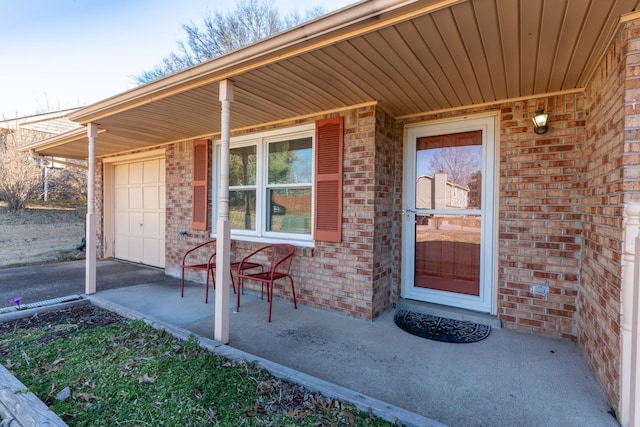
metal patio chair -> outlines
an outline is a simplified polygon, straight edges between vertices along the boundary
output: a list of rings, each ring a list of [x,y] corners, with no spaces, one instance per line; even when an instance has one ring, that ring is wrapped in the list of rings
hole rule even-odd
[[[259,248],[241,260],[238,267],[238,275],[239,289],[243,289],[244,280],[251,280],[261,282],[261,297],[264,297],[264,285],[267,284],[267,297],[269,304],[268,322],[271,322],[273,295],[273,287],[275,281],[283,278],[288,278],[290,282],[294,306],[297,310],[297,304],[293,279],[290,274],[290,267],[295,251],[295,246],[288,244],[273,244]],[[264,258],[266,257],[268,265],[265,270],[263,270],[258,273],[246,273],[250,265],[259,264],[259,260]],[[239,311],[240,303],[240,292],[237,292],[237,300],[236,311]]]
[[[181,271],[182,280],[181,281],[181,297],[184,297],[184,288],[185,270],[206,271],[206,293],[205,302],[208,302],[208,297],[209,281],[210,275],[213,282],[215,290],[215,278],[213,272],[215,268],[216,246],[216,240],[214,239],[198,245],[190,249],[184,254],[182,262]]]
[[[185,270],[192,269],[190,270],[206,271],[206,280],[205,303],[208,303],[209,285],[209,279],[211,276],[211,281],[215,290],[215,275],[214,271],[216,267],[216,240],[214,239],[196,246],[188,250],[183,257],[181,271],[182,271],[181,290],[181,297],[184,297],[184,284]],[[234,262],[230,264],[230,270],[231,282],[234,293],[236,292],[235,282],[233,276],[233,272],[237,273],[240,266],[240,262]],[[246,263],[241,267],[244,269],[253,269],[260,268],[262,272],[263,267],[261,264],[253,263]]]

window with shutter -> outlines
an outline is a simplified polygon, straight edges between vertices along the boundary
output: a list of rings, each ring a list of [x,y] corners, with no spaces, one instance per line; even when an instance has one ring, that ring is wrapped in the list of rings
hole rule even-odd
[[[288,241],[304,246],[312,246],[314,241],[341,242],[342,233],[343,161],[343,142],[344,126],[342,117],[338,117],[281,129],[239,136],[231,138],[229,152],[229,217],[232,236],[236,239],[256,239],[260,241]],[[215,141],[212,164],[219,166],[221,142]],[[215,201],[219,196],[214,185],[213,196]],[[212,205],[215,212],[217,203]],[[219,180],[215,173],[214,180]]]
[[[343,152],[343,117],[327,119],[316,121],[316,154],[314,187],[315,193],[314,240],[332,242],[341,242],[342,226],[342,186]]]
[[[208,188],[209,140],[195,140],[193,144],[192,158],[193,162],[192,173],[192,230],[207,230],[208,210]]]

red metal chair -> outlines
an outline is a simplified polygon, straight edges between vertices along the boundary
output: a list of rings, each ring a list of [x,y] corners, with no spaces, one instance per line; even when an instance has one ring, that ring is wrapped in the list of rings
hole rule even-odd
[[[297,304],[293,279],[290,274],[290,268],[293,258],[295,250],[295,246],[288,244],[272,244],[261,248],[248,255],[239,263],[238,272],[239,289],[243,289],[243,280],[253,280],[261,283],[262,297],[264,296],[264,285],[268,285],[267,292],[267,296],[269,304],[269,308],[268,321],[271,322],[272,305],[273,297],[273,286],[275,281],[286,277],[290,280],[294,306],[297,310]],[[265,256],[268,263],[267,271],[262,271],[258,273],[244,273],[250,268],[247,266],[258,264],[258,259],[264,259]],[[238,292],[236,310],[239,311],[240,303],[240,292]]]
[[[187,251],[183,257],[182,264],[181,296],[184,297],[184,284],[185,270],[189,269],[201,271],[206,271],[206,280],[205,303],[208,303],[209,283],[209,276],[215,290],[215,275],[214,271],[216,267],[216,239],[201,244]],[[230,266],[231,281],[234,293],[237,293],[233,276],[233,271],[237,272],[241,262],[232,262]],[[248,269],[263,268],[262,264],[250,263],[243,264],[243,269]],[[188,264],[188,258],[194,264]]]
[[[209,276],[213,280],[214,288],[215,290],[215,278],[213,272],[215,268],[216,246],[216,240],[215,239],[203,243],[188,250],[183,257],[181,269],[182,273],[181,288],[181,297],[184,297],[184,286],[185,270],[189,269],[206,272],[206,296],[205,300],[208,304]]]

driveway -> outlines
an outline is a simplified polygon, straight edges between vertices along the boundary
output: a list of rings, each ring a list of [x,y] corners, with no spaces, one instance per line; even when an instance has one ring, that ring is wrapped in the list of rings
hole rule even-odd
[[[65,297],[70,295],[85,294],[85,261],[72,261],[67,262],[0,269],[0,308],[9,307],[14,305],[10,300],[19,296],[23,297],[21,304],[28,304]],[[97,262],[97,286],[99,290],[115,289],[132,283],[148,283],[161,282],[168,279],[163,270],[137,266],[129,263],[106,260]],[[131,282],[123,282],[124,277]]]

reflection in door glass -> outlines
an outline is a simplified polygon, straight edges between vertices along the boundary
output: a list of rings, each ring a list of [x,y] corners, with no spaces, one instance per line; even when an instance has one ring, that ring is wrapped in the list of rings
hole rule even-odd
[[[416,215],[415,261],[414,282],[415,287],[479,296],[480,292],[480,257],[481,215],[460,215],[461,210],[480,210],[482,199],[481,191],[482,171],[482,130],[417,138],[416,143],[416,186],[415,209],[420,210],[433,210],[438,212],[429,215],[421,214]]]
[[[418,138],[416,148],[416,209],[480,209],[481,205],[482,157],[482,136],[481,131],[469,132]]]
[[[479,296],[480,286],[480,216],[468,215],[416,215],[415,264],[414,280],[417,287]]]

